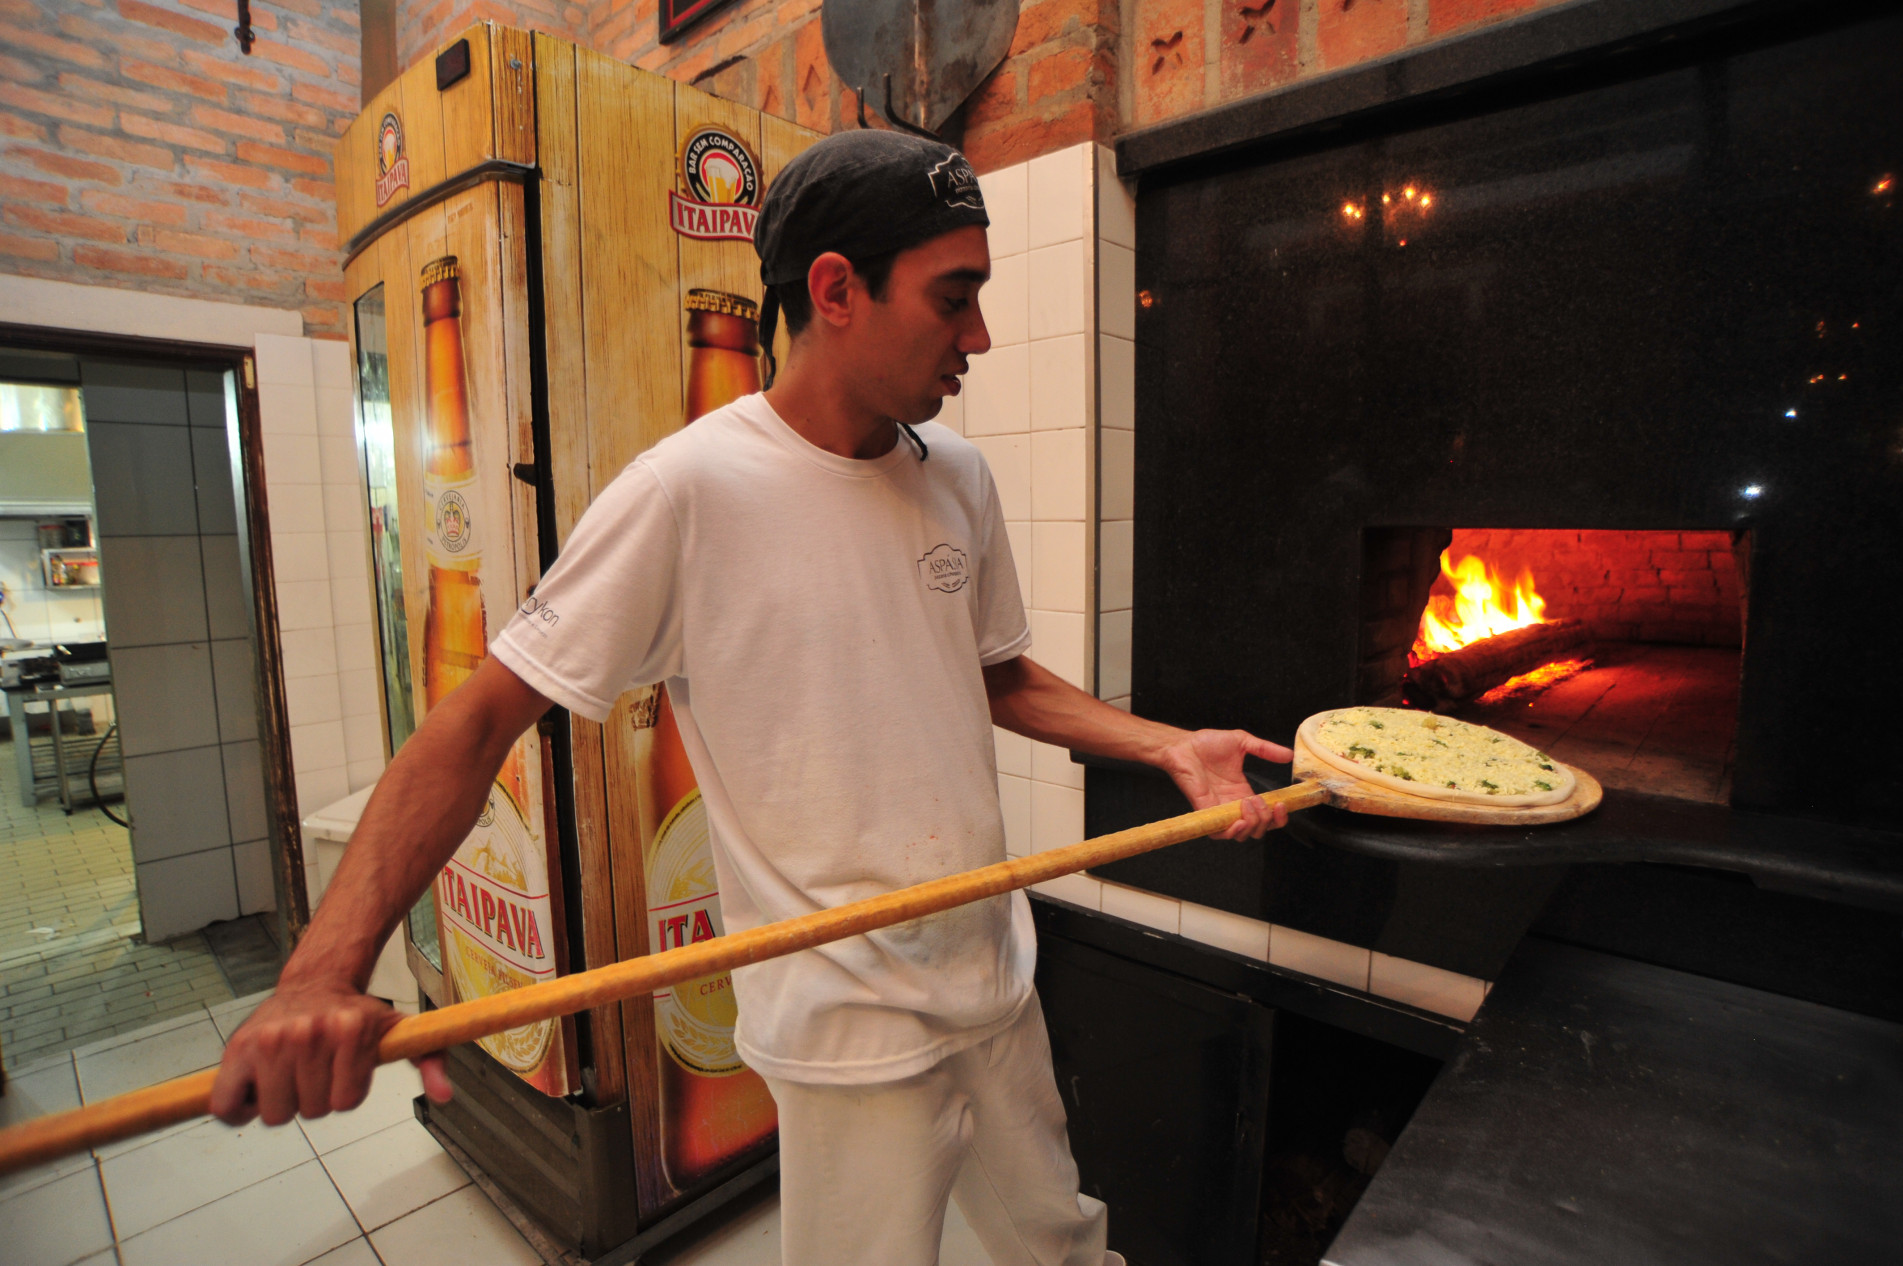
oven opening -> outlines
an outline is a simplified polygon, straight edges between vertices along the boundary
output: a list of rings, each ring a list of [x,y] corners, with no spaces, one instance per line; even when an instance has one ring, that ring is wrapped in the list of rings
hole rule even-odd
[[[1357,702],[1432,709],[1504,731],[1594,775],[1605,786],[1700,802],[1730,803],[1750,547],[1749,533],[1718,530],[1600,530],[1403,527],[1369,529],[1365,535]]]

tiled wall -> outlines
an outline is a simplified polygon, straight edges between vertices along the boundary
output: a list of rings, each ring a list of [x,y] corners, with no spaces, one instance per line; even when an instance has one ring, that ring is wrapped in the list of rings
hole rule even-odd
[[[257,717],[250,605],[241,561],[223,375],[89,359],[80,368],[96,504],[105,615],[132,827],[131,837],[145,937],[159,943],[219,920],[274,907]]]
[[[6,635],[39,642],[91,642],[103,638],[103,619],[99,589],[47,589],[44,582],[36,519],[32,518],[0,518],[0,582],[7,594],[7,614],[14,632]]]

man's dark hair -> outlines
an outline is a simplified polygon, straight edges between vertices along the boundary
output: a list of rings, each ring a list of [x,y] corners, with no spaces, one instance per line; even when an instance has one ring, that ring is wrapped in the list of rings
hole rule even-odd
[[[812,316],[811,298],[805,277],[797,281],[773,287],[789,338],[798,336],[810,321]],[[891,251],[862,260],[851,260],[855,273],[865,281],[870,295],[874,300],[882,301],[898,251]]]

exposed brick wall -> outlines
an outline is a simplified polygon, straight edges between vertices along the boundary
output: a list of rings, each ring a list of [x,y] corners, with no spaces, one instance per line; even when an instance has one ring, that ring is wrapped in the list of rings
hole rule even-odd
[[[1122,0],[1127,38],[1120,61],[1123,69],[1120,121],[1125,127],[1154,124],[1292,82],[1381,57],[1485,23],[1511,17],[1563,0]]]
[[[404,69],[438,49],[472,25],[484,20],[545,33],[583,45],[590,45],[591,5],[580,0],[397,0],[396,15],[398,68]]]
[[[1456,529],[1448,554],[1456,561],[1469,553],[1483,558],[1509,581],[1524,567],[1531,570],[1538,593],[1547,601],[1546,617],[1586,619],[1598,639],[1738,647],[1742,636],[1740,571],[1728,531],[1556,531]]]
[[[235,9],[223,0],[0,0],[0,270],[69,281],[300,310],[311,335],[342,334],[342,291],[331,161],[332,142],[359,109],[357,10],[351,0],[253,0],[254,55],[243,56],[231,34]]]

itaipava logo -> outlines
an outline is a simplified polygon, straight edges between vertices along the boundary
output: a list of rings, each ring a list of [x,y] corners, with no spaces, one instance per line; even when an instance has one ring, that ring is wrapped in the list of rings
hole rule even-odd
[[[958,592],[967,585],[969,577],[967,554],[947,543],[940,543],[917,561],[921,579],[928,589],[948,593]]]
[[[403,130],[400,120],[393,111],[384,115],[379,126],[377,146],[378,173],[375,188],[377,206],[383,207],[399,189],[408,188],[410,181],[408,159],[404,152]]]
[[[445,550],[451,553],[459,553],[469,544],[471,527],[468,503],[461,493],[452,489],[442,495],[436,507],[435,522],[438,538]]]
[[[679,235],[700,240],[752,240],[762,188],[757,161],[743,142],[718,126],[705,126],[690,134],[680,150],[679,177],[680,189],[670,192],[670,217],[673,228]]]

